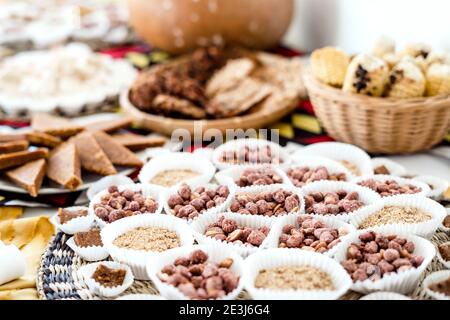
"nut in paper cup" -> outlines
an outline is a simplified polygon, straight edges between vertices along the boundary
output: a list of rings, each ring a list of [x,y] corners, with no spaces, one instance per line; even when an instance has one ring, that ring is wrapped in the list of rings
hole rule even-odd
[[[283,227],[289,224],[296,225],[294,226],[298,227],[297,221],[299,216],[289,216],[278,219],[273,225],[269,234],[266,239],[266,244],[268,248],[279,248],[279,239],[282,233]],[[357,230],[351,225],[342,221],[342,220],[333,217],[323,216],[313,216],[313,219],[319,221],[326,223],[326,228],[331,228],[339,230],[339,243],[341,239],[351,233]],[[336,251],[338,243],[323,253],[328,256],[332,257]],[[283,250],[295,251],[300,250],[304,250],[313,251],[311,247],[306,247],[302,248],[283,248]]]
[[[329,174],[345,174],[345,181],[352,181],[354,178],[354,176],[345,166],[338,162],[327,158],[318,156],[303,155],[291,156],[291,162],[288,164],[283,164],[281,167],[284,173],[288,176],[289,183],[296,185],[288,174],[289,170],[290,169],[306,167],[310,169],[316,169],[319,167],[325,167]],[[310,178],[311,182],[305,182],[305,185],[316,181],[327,180],[318,178],[320,177]],[[302,186],[297,185],[298,188]]]
[[[303,214],[305,209],[305,205],[304,200],[298,188],[296,188],[291,185],[274,184],[274,185],[259,186],[255,186],[245,187],[237,189],[235,194],[233,198],[226,209],[229,211],[234,212],[230,209],[232,208],[232,204],[239,196],[251,194],[258,194],[264,192],[274,192],[279,190],[288,191],[298,196],[299,202],[299,206],[295,208],[290,212],[284,215],[280,216],[273,216],[261,215],[264,217],[270,219],[277,219],[283,216]]]
[[[127,185],[122,185],[118,186],[118,190],[121,192],[125,190],[141,191],[145,198],[151,197],[153,199],[158,203],[158,209],[153,213],[143,213],[146,214],[160,214],[163,209],[163,204],[161,198],[162,193],[163,195],[163,189],[159,187],[150,185],[138,184],[129,184]],[[95,221],[100,228],[106,227],[105,226],[110,223],[103,220],[95,214],[95,210],[94,209],[95,205],[101,203],[101,200],[104,195],[108,194],[108,189],[106,188],[105,190],[98,192],[90,202],[89,207],[89,213],[93,216]]]
[[[349,182],[321,181],[317,181],[300,188],[300,192],[303,197],[305,197],[315,192],[335,192],[341,190],[343,190],[349,193],[353,192],[357,192],[359,197],[359,201],[363,202],[364,206],[356,210],[349,213],[342,213],[335,215],[330,216],[340,219],[344,221],[348,221],[351,217],[359,215],[361,211],[370,206],[380,201],[381,197],[375,192],[367,188],[362,187]],[[324,216],[319,214],[311,213],[311,215],[318,216]],[[305,208],[306,213],[308,208]]]
[[[360,177],[356,178],[353,182],[359,185],[363,182],[368,180],[372,180],[384,182],[389,181],[394,181],[400,185],[412,185],[420,189],[421,191],[412,195],[427,197],[430,191],[430,187],[427,184],[417,180],[398,177],[390,175],[374,175],[372,176],[368,176]],[[391,195],[389,196],[385,196],[382,198],[392,197],[397,195]],[[369,187],[362,186],[365,188],[370,189]]]
[[[75,253],[86,261],[91,262],[99,261],[104,260],[109,256],[109,254],[106,249],[102,246],[81,247],[76,244],[74,240],[74,237],[71,237],[66,243]]]
[[[312,155],[325,157],[343,164],[350,164],[355,167],[353,174],[356,176],[373,175],[373,170],[370,156],[363,150],[353,145],[337,142],[321,142],[323,143],[318,143],[307,146],[294,153],[293,158],[301,157],[303,155]]]
[[[192,245],[194,241],[191,230],[185,222],[171,216],[158,214],[156,215],[138,215],[122,219],[112,223],[103,228],[101,232],[102,241],[107,251],[115,261],[127,264],[131,269],[136,279],[143,280],[149,280],[147,273],[146,266],[147,260],[158,259],[161,253],[141,250],[121,248],[117,246],[113,243],[116,238],[130,230],[140,227],[158,227],[167,229],[176,232],[180,240],[181,246]]]
[[[224,186],[228,187],[229,191],[229,195],[224,202],[209,209],[200,214],[196,217],[192,219],[187,217],[179,218],[178,216],[177,218],[185,220],[189,223],[196,220],[201,216],[205,214],[216,214],[220,212],[224,212],[231,202],[234,197],[236,190],[235,185],[229,180],[225,180],[220,184],[204,184],[190,183],[186,183],[191,189],[191,191],[198,187],[203,187],[208,190],[209,189],[215,189],[220,186]],[[169,205],[169,198],[173,195],[177,195],[181,185],[176,186],[171,188],[162,193],[161,199],[164,207],[164,210],[166,214],[175,216],[174,211]]]
[[[78,271],[82,276],[86,284],[91,292],[98,295],[105,297],[114,297],[119,295],[132,285],[134,281],[134,278],[130,268],[126,265],[120,263],[109,261],[105,261],[90,264],[82,266]],[[116,269],[122,269],[126,270],[126,275],[123,284],[119,286],[113,287],[106,287],[95,281],[92,277],[96,269],[100,265],[104,265],[109,268]]]
[[[353,282],[351,289],[358,292],[365,294],[377,291],[387,291],[405,294],[412,292],[418,285],[422,275],[425,271],[427,267],[435,256],[435,247],[431,242],[423,238],[409,234],[395,233],[383,231],[376,231],[376,232],[385,236],[396,235],[406,239],[414,243],[415,246],[414,255],[424,257],[424,260],[418,268],[413,268],[400,272],[392,273],[385,275],[380,279],[375,281],[369,279],[362,281]],[[347,248],[353,243],[360,243],[359,236],[367,231],[362,230],[351,234],[343,239],[339,245],[334,257],[337,262],[341,263],[347,259]]]
[[[233,263],[230,269],[233,273],[237,274],[240,278],[237,288],[219,300],[234,300],[243,289],[242,277],[244,272],[244,261],[240,255],[229,249],[214,245],[194,245],[190,246],[182,247],[168,251],[160,255],[158,259],[148,260],[147,267],[147,271],[151,280],[152,280],[162,296],[170,300],[187,300],[188,298],[179,290],[175,287],[161,281],[158,276],[161,270],[167,265],[173,264],[176,259],[180,257],[188,257],[193,252],[197,250],[202,250],[208,254],[208,258],[207,262],[219,263],[225,259],[231,258]]]
[[[89,200],[92,200],[96,194],[106,189],[111,186],[115,185],[117,186],[121,185],[134,184],[133,180],[126,176],[122,175],[113,175],[111,176],[107,176],[102,178],[90,186],[88,190],[87,191],[87,196]]]
[[[405,167],[404,167],[398,163],[387,158],[379,157],[377,158],[372,158],[372,160],[371,160],[374,172],[378,168],[382,166],[383,166],[389,171],[388,175],[397,176],[401,177],[402,176],[406,175],[407,171]]]
[[[444,225],[445,219],[450,216],[450,208],[446,208],[446,217],[445,216],[442,222],[442,226],[441,224],[440,229],[448,234],[450,234],[450,227],[447,227]]]
[[[67,234],[72,235],[77,232],[81,232],[88,231],[91,227],[94,221],[94,216],[90,214],[87,207],[77,206],[65,208],[65,210],[84,210],[88,211],[88,214],[89,215],[75,218],[63,224],[61,224],[58,213],[52,216],[51,221],[57,228]]]
[[[227,212],[217,214],[204,214],[192,223],[190,226],[194,233],[195,238],[199,244],[211,245],[215,245],[229,249],[239,253],[243,258],[266,247],[267,245],[267,236],[260,246],[253,246],[249,244],[237,244],[225,241],[215,239],[209,236],[205,235],[208,226],[214,223],[222,216],[226,219],[230,219],[235,220],[239,227],[249,227],[253,229],[258,229],[262,227],[268,227],[270,230],[274,221],[265,217],[248,215],[242,215],[237,213]]]
[[[221,171],[216,174],[215,179],[220,183],[231,183],[235,184],[238,189],[240,187],[236,185],[236,181],[240,179],[241,175],[247,170],[261,170],[265,169],[274,171],[274,173],[282,180],[275,184],[290,184],[290,180],[286,175],[279,167],[270,165],[243,165],[241,166],[237,166],[226,169]]]
[[[392,292],[387,292],[381,291],[383,292],[377,292],[366,295],[363,297],[358,300],[410,300],[412,299],[404,295]]]
[[[301,250],[295,251],[280,249],[267,249],[251,255],[245,261],[244,276],[243,280],[245,289],[247,290],[253,299],[260,300],[336,300],[347,292],[351,285],[351,279],[347,273],[341,265],[332,259],[324,255],[318,253]],[[328,274],[333,283],[334,290],[295,290],[291,289],[283,290],[255,288],[255,282],[256,278],[261,270],[275,268],[285,266],[307,266],[316,268]]]
[[[441,271],[433,272],[425,278],[422,284],[423,288],[425,292],[428,296],[437,300],[450,300],[450,296],[444,294],[430,289],[430,286],[437,283],[447,280],[450,278],[450,270],[443,270]]]
[[[269,164],[277,166],[281,164],[289,162],[289,155],[286,150],[278,144],[264,139],[256,139],[249,138],[245,139],[241,139],[233,140],[227,142],[215,149],[212,156],[212,160],[215,166],[220,170],[228,169],[229,167],[252,164]],[[225,152],[237,152],[245,147],[259,150],[262,148],[269,147],[276,160],[269,163],[263,162],[256,162],[251,161],[247,162],[243,161],[237,162],[231,162],[223,161],[222,158]]]
[[[444,259],[438,247],[439,246],[436,246],[436,250],[438,259],[445,267],[445,268],[450,269],[450,260],[448,261]],[[450,241],[446,242],[441,244],[441,245],[445,245],[450,246]]]
[[[434,199],[438,200],[443,197],[442,196],[445,191],[449,188],[449,181],[434,176],[426,175],[419,175],[421,176],[414,177],[413,180],[416,180],[422,182],[426,184],[430,187],[430,190],[427,196]]]
[[[172,153],[156,157],[152,159],[144,165],[138,177],[140,182],[144,184],[151,184],[154,177],[161,172],[172,170],[190,170],[198,174],[197,175],[186,180],[180,180],[173,183],[172,187],[184,182],[196,184],[204,184],[209,182],[213,177],[217,169],[213,165],[210,160],[202,156],[190,153],[176,152],[178,153]]]
[[[395,224],[380,225],[368,228],[375,231],[380,230],[393,233],[408,233],[427,238],[431,238],[431,237],[439,227],[446,214],[446,210],[442,205],[435,201],[427,198],[413,195],[400,195],[398,196],[386,197],[372,206],[365,208],[357,215],[351,217],[350,222],[355,228],[359,229],[362,223],[370,216],[380,211],[385,207],[390,206],[417,208],[431,215],[431,219],[423,222],[409,224],[400,222]]]

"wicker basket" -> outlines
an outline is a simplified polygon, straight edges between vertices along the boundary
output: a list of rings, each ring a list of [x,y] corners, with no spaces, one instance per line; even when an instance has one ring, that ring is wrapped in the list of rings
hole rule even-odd
[[[310,70],[304,72],[304,82],[316,114],[328,134],[336,140],[356,145],[370,152],[391,154],[416,152],[429,149],[440,142],[448,132],[450,128],[450,95],[439,96],[427,98],[419,98],[398,100],[397,99],[370,97],[365,95],[349,94],[335,88],[326,85],[315,79]]]

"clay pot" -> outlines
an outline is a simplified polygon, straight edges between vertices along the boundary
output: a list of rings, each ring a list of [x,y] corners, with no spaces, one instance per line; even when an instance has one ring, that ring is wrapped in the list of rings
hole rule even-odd
[[[173,54],[178,54],[188,52],[199,46],[220,45],[224,43],[259,49],[270,48],[278,43],[288,28],[291,21],[294,5],[293,0],[163,0],[129,0],[130,14],[131,23],[139,35],[154,46]]]

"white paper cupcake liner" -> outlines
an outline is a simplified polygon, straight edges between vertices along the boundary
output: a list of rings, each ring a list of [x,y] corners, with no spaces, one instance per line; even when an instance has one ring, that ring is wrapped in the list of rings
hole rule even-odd
[[[347,182],[323,181],[317,181],[300,188],[300,192],[303,198],[314,192],[335,192],[339,190],[344,190],[348,192],[357,192],[359,196],[359,200],[363,202],[366,205],[359,209],[349,213],[342,213],[335,215],[326,215],[329,216],[334,217],[344,221],[348,221],[352,216],[357,216],[366,208],[380,201],[381,197],[375,192],[369,189]],[[325,216],[318,214],[310,214],[316,216]]]
[[[416,288],[423,273],[436,254],[435,247],[431,242],[423,238],[410,234],[398,233],[394,233],[390,231],[378,230],[376,232],[385,236],[396,235],[406,239],[414,243],[415,246],[414,255],[424,257],[424,260],[418,268],[414,268],[401,272],[384,275],[381,279],[374,281],[369,279],[362,281],[353,282],[351,289],[362,294],[366,294],[377,291],[389,291],[404,294],[408,294]],[[344,238],[340,244],[338,244],[338,248],[334,256],[335,260],[340,263],[347,259],[347,248],[353,243],[360,243],[359,236],[367,231],[362,230],[351,234]]]
[[[190,223],[196,220],[200,217],[205,214],[215,214],[226,211],[234,197],[236,190],[235,185],[229,181],[223,181],[225,182],[219,185],[224,185],[229,188],[229,195],[223,203],[209,209],[204,212],[195,218],[191,219],[178,218],[186,221]],[[169,189],[162,193],[161,199],[163,204],[165,213],[169,215],[175,216],[173,212],[168,203],[170,196],[177,194],[179,189],[180,185],[178,185]],[[207,189],[213,189],[218,188],[219,184],[205,184],[189,183],[185,183],[190,186],[192,190],[196,188],[201,186]]]
[[[335,174],[344,173],[346,177],[346,181],[352,181],[355,177],[345,166],[338,162],[324,157],[318,156],[302,155],[291,156],[291,160],[289,164],[282,164],[281,168],[288,178],[289,183],[293,185],[293,184],[286,172],[291,168],[296,168],[307,167],[311,169],[315,169],[319,167],[325,167],[330,174]]]
[[[282,162],[279,164],[271,164],[276,166],[285,163],[289,163],[289,155],[283,147],[276,143],[267,140],[261,139],[256,139],[251,138],[247,139],[242,139],[232,140],[225,143],[220,146],[214,150],[212,157],[213,164],[220,170],[223,170],[231,167],[244,165],[248,165],[249,163],[236,164],[224,162],[220,160],[222,154],[226,151],[238,151],[242,147],[247,146],[251,148],[255,148],[269,146],[274,153],[278,155],[278,156]]]
[[[273,192],[281,189],[287,191],[289,191],[298,196],[300,203],[300,205],[297,211],[290,212],[285,215],[281,216],[267,216],[261,215],[261,216],[271,220],[275,220],[281,217],[303,214],[305,211],[305,203],[303,197],[298,188],[296,188],[291,185],[273,184],[274,185],[260,186],[255,186],[245,187],[237,189],[235,195],[231,200],[226,208],[226,211],[231,211],[230,207],[236,196],[243,194],[257,194],[263,192]]]
[[[209,182],[213,177],[216,171],[216,169],[208,159],[204,157],[190,153],[172,153],[159,156],[152,159],[144,165],[138,177],[140,182],[144,184],[151,184],[151,180],[159,173],[168,170],[175,170],[184,169],[191,170],[198,173],[199,175],[186,180],[181,180],[173,185],[175,186],[184,182],[196,184],[204,184]]]
[[[129,189],[133,191],[137,191],[142,190],[142,193],[146,198],[149,197],[153,198],[158,204],[157,210],[153,213],[148,213],[149,214],[160,214],[163,208],[163,204],[161,198],[162,192],[163,194],[163,189],[159,187],[150,185],[140,184],[131,184],[127,185],[123,185],[117,186],[120,192],[124,190]],[[94,205],[100,203],[102,197],[108,193],[107,188],[99,192],[98,192],[90,202],[89,207],[89,212],[93,217],[98,226],[102,228],[109,224],[109,222],[106,222],[100,218],[96,215],[94,209]],[[144,213],[145,216],[147,213]]]
[[[417,193],[416,193],[412,195],[427,197],[430,191],[430,187],[427,184],[417,180],[404,178],[388,175],[374,175],[372,176],[365,176],[356,178],[353,182],[359,185],[359,183],[370,179],[383,182],[388,180],[392,180],[396,182],[400,185],[412,185],[421,189],[421,191]],[[386,198],[390,197],[395,196],[397,195],[390,195],[392,196],[387,196],[382,198]],[[371,188],[365,187],[363,187],[369,189]]]
[[[78,217],[71,220],[62,225],[59,218],[58,213],[52,216],[51,221],[57,228],[67,234],[72,235],[77,232],[81,232],[88,231],[91,227],[94,221],[94,216],[91,215],[87,207],[77,206],[65,208],[65,210],[78,210],[83,209],[88,210],[87,216]]]
[[[96,194],[106,189],[111,186],[116,185],[116,186],[134,184],[133,180],[126,176],[122,175],[113,175],[111,176],[107,176],[102,178],[90,186],[87,191],[87,196],[89,200],[93,200]]]
[[[448,181],[434,176],[426,175],[421,175],[414,178],[413,179],[424,183],[430,186],[430,190],[427,196],[434,199],[439,200],[442,196],[444,192],[448,189],[450,185]]]
[[[247,290],[253,299],[260,300],[336,300],[347,292],[351,285],[351,279],[342,266],[332,259],[322,254],[302,250],[294,251],[279,249],[268,249],[251,255],[245,261],[244,276],[243,280],[245,289]],[[335,289],[331,290],[314,291],[310,290],[280,290],[255,288],[255,280],[260,270],[274,268],[284,266],[308,266],[317,268],[325,272],[329,275],[333,282]]]
[[[289,185],[291,183],[289,179],[283,170],[276,166],[270,165],[256,164],[258,165],[245,165],[232,167],[218,172],[215,176],[215,179],[220,183],[232,183],[238,188],[239,188],[236,184],[236,182],[240,177],[245,170],[250,169],[256,169],[269,168],[272,170],[282,178],[282,182],[279,184],[285,184]]]
[[[161,281],[157,276],[160,271],[167,265],[173,264],[176,259],[180,257],[186,257],[196,250],[202,250],[208,254],[208,262],[213,262],[218,263],[228,258],[233,259],[233,264],[230,269],[234,273],[240,276],[237,288],[219,300],[234,300],[243,289],[244,262],[241,256],[236,253],[235,252],[219,246],[211,245],[195,245],[193,246],[182,247],[171,250],[160,255],[158,259],[148,260],[147,267],[148,274],[162,296],[170,300],[185,300],[189,299],[175,287]]]
[[[109,261],[104,261],[90,264],[82,266],[79,270],[86,284],[91,292],[98,295],[105,297],[112,297],[120,295],[122,293],[133,284],[134,278],[130,268],[126,265],[120,263]],[[101,284],[95,281],[92,277],[96,269],[101,263],[109,268],[120,269],[126,269],[126,275],[123,284],[119,286],[110,288],[102,286]]]
[[[434,291],[429,288],[430,285],[443,281],[449,278],[450,276],[450,270],[443,270],[435,272],[434,272],[427,276],[424,280],[422,284],[424,292],[430,297],[435,299],[438,300],[450,300],[450,296],[445,295],[445,294]]]
[[[372,161],[373,170],[374,170],[378,167],[383,166],[387,167],[386,168],[392,176],[398,176],[400,177],[406,175],[407,171],[406,168],[396,162],[389,159],[387,158],[379,157],[377,158],[372,158],[371,163]]]
[[[395,234],[400,233],[405,233],[414,234],[422,237],[429,238],[432,236],[439,227],[446,214],[445,208],[437,202],[427,198],[414,195],[401,195],[384,198],[372,206],[364,208],[359,214],[351,217],[349,222],[358,229],[364,220],[387,206],[411,207],[420,209],[432,215],[432,219],[424,222],[411,224],[398,223],[386,225],[381,225],[369,228],[372,230],[382,230],[386,232],[390,232]]]
[[[212,161],[214,149],[206,147],[204,148],[198,148],[194,150],[193,154],[196,155],[203,157],[209,160],[210,161]]]
[[[129,249],[121,248],[113,244],[114,240],[121,235],[130,230],[140,227],[159,227],[168,229],[177,233],[180,240],[181,246],[193,245],[194,239],[191,231],[186,222],[171,216],[158,214],[156,215],[138,215],[122,219],[112,223],[105,227],[101,232],[102,241],[106,249],[114,260],[129,265],[135,278],[141,280],[150,280],[147,274],[146,265],[148,259],[159,259],[161,253],[141,250]]]
[[[412,299],[404,295],[392,292],[376,292],[367,295],[359,299],[360,300],[410,300]]]
[[[279,244],[279,239],[282,233],[282,228],[288,224],[296,225],[294,226],[298,227],[297,220],[299,216],[287,216],[280,219],[276,221],[272,227],[270,232],[266,239],[266,244],[268,248],[278,248]],[[338,238],[341,239],[351,233],[355,232],[356,230],[353,226],[339,219],[333,217],[323,216],[313,216],[313,219],[324,222],[328,228],[341,229],[346,231],[346,234]],[[329,250],[322,254],[332,257],[336,251],[339,243],[333,247]],[[304,251],[308,249],[294,248],[281,248],[284,250],[293,251],[302,250]]]
[[[450,269],[450,260],[448,261],[445,260],[442,256],[440,252],[438,247],[436,245],[436,254],[438,258],[438,260],[446,267],[444,268]],[[442,244],[445,244],[449,245],[450,243],[450,241],[446,242]]]
[[[70,237],[66,243],[75,253],[86,261],[91,262],[101,261],[106,259],[109,255],[108,251],[103,247],[105,246],[99,246],[81,247],[76,244],[74,240],[74,237]]]
[[[337,142],[323,142],[310,145],[303,148],[296,152],[292,157],[296,158],[305,155],[312,155],[325,157],[339,162],[346,160],[347,161],[354,164],[359,170],[361,175],[373,175],[373,170],[371,160],[369,155],[363,150],[353,145]]]
[[[129,294],[117,298],[114,300],[136,300],[134,301],[141,300],[168,300],[158,295],[142,294]]]
[[[273,220],[261,216],[243,215],[237,213],[227,212],[216,214],[205,214],[191,224],[190,226],[194,233],[195,238],[199,244],[210,245],[215,245],[229,249],[238,253],[244,258],[251,254],[263,249],[267,247],[267,237],[259,247],[245,245],[235,244],[225,241],[219,240],[206,236],[205,232],[208,226],[216,222],[219,217],[223,215],[226,219],[232,219],[236,221],[239,227],[249,227],[253,229],[257,229],[265,226],[271,229],[273,222]]]

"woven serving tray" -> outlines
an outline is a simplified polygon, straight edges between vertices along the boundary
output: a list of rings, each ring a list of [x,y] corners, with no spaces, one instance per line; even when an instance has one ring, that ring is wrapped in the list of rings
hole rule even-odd
[[[40,298],[46,300],[72,299],[73,300],[97,300],[102,298],[91,293],[78,271],[80,267],[86,263],[67,246],[66,241],[71,237],[59,231],[52,239],[43,255],[37,277],[37,285],[38,293]],[[137,281],[126,291],[121,295],[134,294],[158,294],[158,291],[151,281]],[[430,299],[425,295],[421,285],[423,279],[432,272],[444,269],[444,267],[435,257],[426,270],[418,287],[415,291],[410,294],[411,299]],[[438,231],[431,240],[435,246],[450,240],[450,236],[443,232]],[[356,300],[363,296],[355,292],[350,292],[341,299],[348,300]],[[249,295],[244,290],[238,297],[239,300],[250,299]]]

